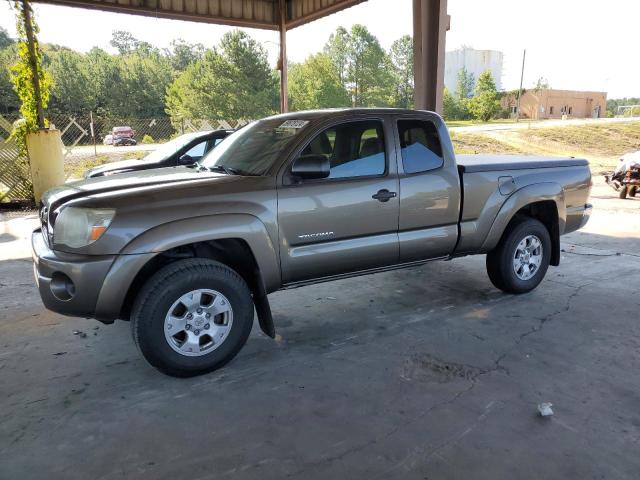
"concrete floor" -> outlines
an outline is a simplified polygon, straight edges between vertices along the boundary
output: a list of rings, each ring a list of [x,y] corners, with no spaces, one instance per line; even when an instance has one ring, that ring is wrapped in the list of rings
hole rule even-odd
[[[20,235],[0,234],[0,401],[0,479],[42,479],[296,478],[509,479],[637,479],[640,471],[640,335],[638,284],[640,280],[640,200],[619,200],[607,186],[594,188],[595,215],[584,231],[564,237],[562,266],[552,269],[539,289],[525,296],[506,296],[491,286],[484,272],[484,257],[473,257],[278,293],[271,297],[280,339],[272,341],[255,330],[242,353],[223,370],[188,381],[166,377],[145,364],[134,347],[127,322],[106,326],[87,320],[66,318],[43,310],[33,284],[30,260],[21,258],[27,247]],[[538,402],[552,402],[555,416],[544,419],[536,416]]]

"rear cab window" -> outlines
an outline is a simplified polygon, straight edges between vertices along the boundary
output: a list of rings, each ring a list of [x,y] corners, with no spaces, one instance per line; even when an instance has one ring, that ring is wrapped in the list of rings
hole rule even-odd
[[[410,174],[424,172],[440,168],[444,163],[442,147],[436,126],[433,122],[422,120],[398,120],[397,125],[400,142],[402,161],[404,172]]]

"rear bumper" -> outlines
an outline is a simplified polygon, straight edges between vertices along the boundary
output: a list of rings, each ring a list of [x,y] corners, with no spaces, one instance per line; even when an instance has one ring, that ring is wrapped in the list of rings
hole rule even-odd
[[[32,233],[32,256],[34,264],[34,274],[41,298],[46,308],[64,315],[83,317],[94,317],[99,294],[106,276],[116,257],[112,255],[104,256],[92,256],[72,254],[53,251],[44,240],[42,232],[38,229]]]
[[[592,205],[588,203],[577,207],[568,208],[566,212],[566,222],[565,233],[569,233],[577,230],[585,226],[589,219],[591,215],[593,209]]]

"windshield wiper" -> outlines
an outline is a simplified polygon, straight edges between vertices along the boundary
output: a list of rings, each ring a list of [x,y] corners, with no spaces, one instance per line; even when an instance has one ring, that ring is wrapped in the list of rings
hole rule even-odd
[[[222,164],[218,164],[208,168],[212,171],[221,171],[228,175],[251,176],[257,176],[257,174],[252,173],[248,172],[232,167],[227,166]]]

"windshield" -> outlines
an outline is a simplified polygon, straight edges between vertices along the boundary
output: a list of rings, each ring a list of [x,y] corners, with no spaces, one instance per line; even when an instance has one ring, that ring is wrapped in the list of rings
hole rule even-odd
[[[197,138],[203,135],[203,132],[198,132],[194,133],[190,133],[182,135],[164,144],[144,157],[143,156],[143,161],[160,161],[165,159],[172,155],[188,143]]]
[[[228,137],[217,147],[204,157],[200,163],[206,168],[224,167],[230,170],[234,170],[241,174],[254,175],[262,175],[266,174],[279,157],[281,153],[297,134],[309,123],[305,120],[285,120],[281,119],[267,119],[254,122],[246,126]]]

